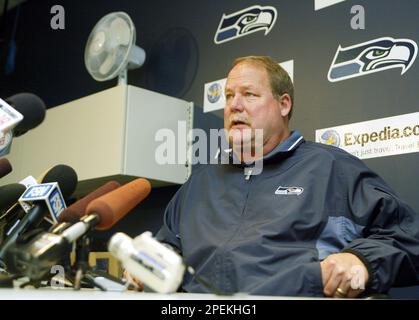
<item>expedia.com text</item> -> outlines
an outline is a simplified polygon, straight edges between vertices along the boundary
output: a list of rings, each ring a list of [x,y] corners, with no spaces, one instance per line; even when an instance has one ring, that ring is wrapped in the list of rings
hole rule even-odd
[[[419,124],[414,126],[407,126],[401,129],[399,128],[392,128],[389,126],[378,132],[376,131],[369,133],[356,134],[352,133],[344,133],[344,142],[345,146],[359,145],[364,146],[369,143],[373,143],[379,141],[393,140],[415,136],[419,136]]]

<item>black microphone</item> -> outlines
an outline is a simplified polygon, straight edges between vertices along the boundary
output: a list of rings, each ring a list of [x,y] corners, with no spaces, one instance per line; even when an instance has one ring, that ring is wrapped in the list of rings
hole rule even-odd
[[[5,240],[0,246],[0,263],[4,258],[4,256],[9,246],[10,246],[21,236],[25,233],[36,228],[37,228],[49,211],[45,202],[36,203],[35,201],[34,205],[13,228],[13,229],[9,231]],[[57,182],[61,190],[64,199],[70,197],[77,185],[77,175],[71,167],[64,165],[59,165],[54,167],[47,172],[42,180],[42,183],[47,183],[52,181]],[[18,212],[24,210],[21,208],[16,208]]]
[[[4,186],[0,186],[0,219],[1,221],[2,214],[5,210],[9,209],[14,203],[16,203],[19,198],[27,188],[23,185],[18,183],[12,183],[14,184],[9,184]]]
[[[37,179],[40,183],[58,182],[61,191],[64,199],[69,199],[76,189],[78,182],[78,178],[77,174],[73,168],[67,165],[60,164],[51,168],[44,173],[41,177]]]
[[[28,131],[36,127],[43,122],[46,112],[46,108],[44,103],[37,95],[30,93],[19,93],[4,100],[15,110],[19,112],[23,118],[15,127],[8,131],[4,132],[0,138],[0,155],[7,155],[10,151],[13,137],[18,137],[24,134]]]
[[[5,158],[1,158],[0,161],[0,178],[4,177],[12,171],[12,167],[9,161]]]
[[[37,182],[42,184],[43,183],[58,182],[62,195],[65,200],[69,199],[74,192],[77,185],[78,181],[77,175],[73,168],[69,167],[70,166],[60,164],[53,167],[47,170],[36,179]],[[8,235],[17,224],[18,220],[20,220],[26,215],[26,211],[22,207],[20,203],[16,203],[13,205],[9,206],[9,209],[2,213],[2,219],[7,223],[4,229]]]
[[[8,215],[4,213],[11,206],[18,201],[19,197],[22,195],[26,188],[25,186],[17,183],[6,185],[0,187],[0,245],[4,238],[4,232],[8,223],[11,222],[7,218]]]
[[[36,127],[42,123],[45,117],[46,112],[46,108],[45,104],[41,98],[34,94],[30,93],[20,93],[5,99],[5,101],[11,105],[14,109],[21,113],[24,117],[22,121],[13,129],[13,136],[18,137],[24,134],[28,131]]]
[[[118,188],[119,184],[115,182],[111,182],[101,188],[100,192],[97,191],[81,200],[65,217],[65,221],[74,221],[82,214],[81,220],[68,227],[66,226],[61,230],[50,233],[45,232],[37,233],[21,242],[17,241],[10,246],[5,255],[5,262],[7,266],[7,271],[18,276],[26,276],[32,280],[37,281],[42,280],[45,275],[49,272],[51,267],[66,257],[69,253],[71,248],[71,244],[91,230],[95,228],[99,230],[105,230],[111,228],[137,205],[147,197],[151,190],[151,183],[145,179],[137,179]],[[98,197],[99,193],[105,193]],[[84,210],[79,210],[82,208],[87,208]]]

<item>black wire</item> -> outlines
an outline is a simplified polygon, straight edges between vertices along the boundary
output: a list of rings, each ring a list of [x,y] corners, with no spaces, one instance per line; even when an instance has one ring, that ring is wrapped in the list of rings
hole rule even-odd
[[[217,288],[210,283],[205,280],[201,277],[198,276],[193,268],[194,267],[188,266],[186,264],[186,269],[188,273],[194,277],[196,281],[202,285],[207,289],[211,292],[210,293],[217,295],[229,296],[233,295],[232,293],[228,293]]]

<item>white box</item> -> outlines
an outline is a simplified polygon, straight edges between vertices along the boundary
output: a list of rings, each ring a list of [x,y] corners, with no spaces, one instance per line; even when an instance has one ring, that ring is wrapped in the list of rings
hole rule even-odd
[[[155,159],[155,151],[160,142],[155,140],[156,132],[163,128],[172,129],[177,136],[178,121],[186,122],[188,132],[193,126],[193,103],[132,86],[121,85],[47,110],[46,118],[42,124],[24,135],[13,140],[11,151],[7,157],[13,166],[13,172],[2,179],[1,184],[13,183],[29,175],[38,176],[46,170],[58,164],[70,165],[77,172],[80,182],[76,195],[85,194],[113,177],[123,183],[135,177],[143,177],[150,180],[153,186],[184,183],[192,172],[190,163],[167,165],[159,165]],[[186,135],[182,138],[186,146],[190,144]],[[192,148],[186,147],[185,153],[190,153]],[[184,159],[190,159],[192,155],[186,154]]]

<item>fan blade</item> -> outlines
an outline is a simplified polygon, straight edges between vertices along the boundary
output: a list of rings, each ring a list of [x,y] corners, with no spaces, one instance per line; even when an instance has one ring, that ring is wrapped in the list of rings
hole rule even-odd
[[[106,39],[106,35],[104,31],[99,31],[94,35],[89,47],[89,51],[92,56],[96,56],[100,54],[104,50]]]
[[[114,65],[116,60],[116,51],[115,49],[110,52],[109,53],[105,60],[102,64],[99,69],[99,72],[104,75],[110,74],[109,73],[110,71]]]
[[[124,45],[126,46],[130,44],[131,36],[131,31],[129,26],[127,22],[123,19],[119,17],[117,17],[111,22],[110,27],[110,31],[113,39],[116,41],[117,45]]]

